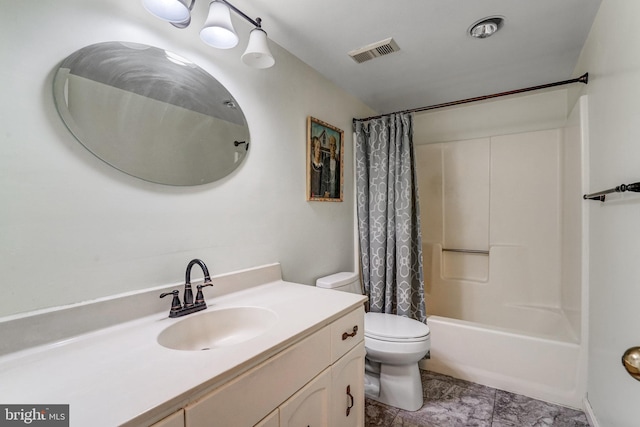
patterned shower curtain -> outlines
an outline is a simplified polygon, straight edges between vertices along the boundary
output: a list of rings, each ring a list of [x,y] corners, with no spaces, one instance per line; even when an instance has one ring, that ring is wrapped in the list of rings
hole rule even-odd
[[[419,204],[416,183],[416,173],[413,143],[413,115],[409,113],[397,113],[364,122],[355,121],[356,155],[356,186],[358,225],[360,245],[361,273],[363,279],[365,294],[369,296],[370,311],[392,313],[412,318],[426,323],[426,314],[424,298],[424,283]]]

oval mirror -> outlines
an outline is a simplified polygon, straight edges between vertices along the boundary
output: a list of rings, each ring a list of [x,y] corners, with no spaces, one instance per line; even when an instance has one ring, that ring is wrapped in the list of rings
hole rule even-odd
[[[241,163],[247,153],[249,145],[249,131],[243,112],[231,94],[213,77],[195,64],[173,53],[154,47],[134,43],[104,42],[82,48],[64,60],[57,71],[54,80],[54,100],[59,113],[68,129],[88,150],[110,165],[130,175],[156,183],[185,186],[209,183],[228,175]]]

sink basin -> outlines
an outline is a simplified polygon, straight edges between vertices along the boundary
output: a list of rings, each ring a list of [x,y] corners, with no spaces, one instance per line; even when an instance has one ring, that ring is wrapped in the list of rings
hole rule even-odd
[[[190,351],[213,350],[217,348],[226,347],[241,343],[261,335],[273,326],[277,320],[277,315],[273,311],[258,307],[232,307],[234,308],[223,309],[197,314],[182,320],[164,329],[158,336],[157,340],[159,344],[170,349]]]

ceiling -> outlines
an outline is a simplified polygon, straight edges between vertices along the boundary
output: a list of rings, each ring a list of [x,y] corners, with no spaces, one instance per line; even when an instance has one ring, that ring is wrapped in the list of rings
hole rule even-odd
[[[600,0],[401,0],[393,1],[371,0],[229,0],[251,17],[261,17],[269,38],[379,113],[386,113],[570,79],[580,53],[600,4]],[[347,53],[352,51],[392,36],[400,47],[400,51],[357,64]],[[476,39],[468,36],[468,28],[483,17],[501,15],[505,20],[504,27],[490,38]]]

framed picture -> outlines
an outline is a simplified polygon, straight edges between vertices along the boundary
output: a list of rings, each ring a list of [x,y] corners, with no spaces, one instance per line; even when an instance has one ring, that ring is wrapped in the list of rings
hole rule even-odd
[[[307,121],[307,201],[330,201],[343,202],[343,194],[344,132],[337,128],[310,116]]]

